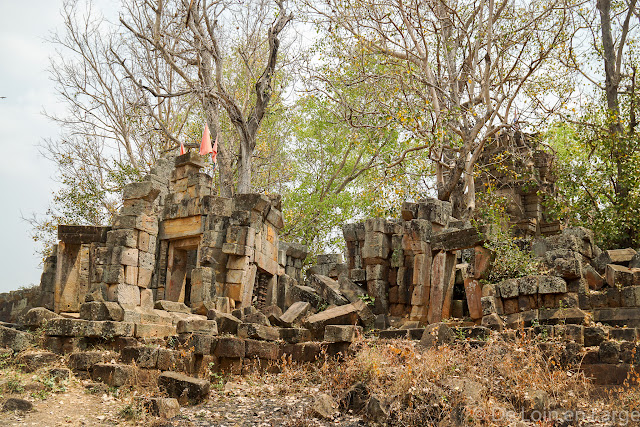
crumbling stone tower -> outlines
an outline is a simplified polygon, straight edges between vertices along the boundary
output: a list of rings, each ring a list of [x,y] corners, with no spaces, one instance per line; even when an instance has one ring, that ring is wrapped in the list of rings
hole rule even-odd
[[[553,234],[560,231],[560,224],[548,215],[545,208],[545,201],[555,196],[555,178],[553,174],[553,168],[554,158],[553,154],[540,148],[537,135],[527,134],[518,131],[501,133],[486,146],[481,157],[478,162],[478,167],[481,172],[475,180],[476,193],[480,194],[486,191],[489,186],[493,187],[496,195],[507,199],[507,213],[519,234],[532,236]]]
[[[280,245],[279,232],[283,226],[280,197],[255,194],[241,194],[228,199],[212,195],[212,178],[202,171],[205,165],[201,157],[193,152],[175,158],[174,166],[169,160],[163,159],[143,181],[129,184],[124,188],[122,209],[110,227],[60,226],[58,232],[60,241],[55,256],[47,259],[41,287],[47,296],[45,305],[57,312],[79,312],[83,303],[97,300],[117,302],[124,308],[142,311],[152,309],[157,301],[181,302],[196,310],[205,311],[209,306],[226,310],[250,306],[284,305],[289,287],[301,278],[302,259],[306,257],[306,247],[293,244]]]

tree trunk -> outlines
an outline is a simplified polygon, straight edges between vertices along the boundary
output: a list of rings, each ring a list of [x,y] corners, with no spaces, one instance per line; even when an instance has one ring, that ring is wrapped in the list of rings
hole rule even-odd
[[[240,155],[238,171],[238,179],[237,194],[243,194],[250,193],[251,191],[252,165],[253,151],[252,147],[256,145],[250,141],[241,141],[240,148]]]

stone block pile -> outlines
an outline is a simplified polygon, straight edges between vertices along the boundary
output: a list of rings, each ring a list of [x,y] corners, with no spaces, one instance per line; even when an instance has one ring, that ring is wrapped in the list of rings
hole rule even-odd
[[[347,224],[342,228],[347,247],[348,278],[367,289],[367,294],[375,300],[375,314],[388,314],[395,317],[405,317],[425,323],[435,322],[450,316],[458,253],[462,249],[478,247],[482,244],[482,236],[475,228],[465,225],[451,216],[451,204],[434,199],[425,199],[417,203],[403,203],[401,220],[369,219],[361,223]],[[473,301],[469,306],[479,306],[479,289],[471,295]],[[475,273],[470,273],[467,278],[473,279]]]

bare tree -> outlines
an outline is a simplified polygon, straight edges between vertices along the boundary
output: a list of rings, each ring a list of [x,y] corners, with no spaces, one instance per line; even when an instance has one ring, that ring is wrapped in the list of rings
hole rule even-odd
[[[49,72],[61,101],[67,107],[63,114],[44,113],[61,127],[61,136],[48,139],[43,144],[43,154],[57,163],[60,179],[68,188],[62,190],[70,197],[57,199],[60,204],[77,204],[78,213],[67,221],[99,223],[117,211],[120,199],[112,197],[123,185],[147,171],[167,146],[164,134],[143,104],[145,94],[128,80],[110,50],[119,48],[128,42],[117,33],[117,27],[109,22],[93,9],[91,2],[83,3],[76,0],[67,0],[61,9],[64,25],[63,30],[51,36],[50,41],[57,51],[52,57]],[[176,110],[183,112],[185,103],[169,105],[157,103],[152,115],[161,117],[165,127],[177,135],[182,134],[189,114],[176,115]],[[172,70],[159,64],[152,71],[157,74],[171,74]],[[84,207],[88,214],[83,218],[80,213]]]
[[[321,89],[328,95],[343,84],[350,86],[358,85],[372,93],[369,103],[352,103],[348,97],[332,95],[335,102],[343,108],[345,119],[354,126],[391,126],[408,135],[415,143],[398,154],[388,167],[396,166],[408,156],[426,150],[435,167],[437,194],[440,199],[453,201],[455,215],[467,219],[475,208],[474,167],[486,142],[538,107],[545,87],[542,82],[552,70],[552,52],[566,40],[565,25],[569,17],[568,1],[562,0],[539,2],[422,0],[328,0],[326,5],[308,3],[320,23],[334,38],[343,40],[345,53],[341,60],[363,64],[359,72],[319,79],[325,86],[332,80],[331,90]],[[515,112],[516,101],[521,104],[521,111]]]
[[[275,1],[275,10],[267,0],[260,0],[243,4],[227,1],[212,2],[183,0],[169,1],[160,0],[154,1],[133,0],[127,3],[126,14],[119,20],[135,38],[154,61],[164,63],[173,70],[178,79],[169,81],[163,76],[134,69],[138,58],[112,51],[129,77],[140,89],[149,93],[153,99],[167,99],[192,96],[199,100],[210,128],[219,141],[219,159],[222,194],[228,196],[234,192],[233,174],[234,148],[220,137],[220,109],[225,112],[236,131],[239,143],[237,158],[237,193],[251,192],[252,164],[258,131],[267,111],[274,91],[273,83],[277,70],[282,32],[292,18],[282,1]],[[232,83],[241,74],[253,84],[237,86]],[[242,70],[234,69],[239,60],[243,65]],[[238,45],[229,44],[229,38],[238,40]],[[252,87],[252,98],[248,93],[246,87]],[[167,132],[171,140],[176,138]]]

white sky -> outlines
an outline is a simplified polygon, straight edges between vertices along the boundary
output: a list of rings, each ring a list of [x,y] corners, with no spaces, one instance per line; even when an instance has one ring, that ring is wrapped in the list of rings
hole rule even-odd
[[[40,113],[45,108],[53,112],[58,110],[52,84],[48,79],[46,70],[50,48],[43,39],[62,22],[58,12],[63,0],[32,0],[28,1],[0,0],[0,97],[7,97],[0,100],[0,269],[0,292],[4,292],[39,283],[41,270],[39,257],[35,253],[36,246],[29,236],[29,224],[22,220],[21,216],[27,217],[34,213],[45,213],[56,184],[52,179],[55,172],[54,165],[40,155],[37,146],[43,138],[57,135],[57,128]]]

